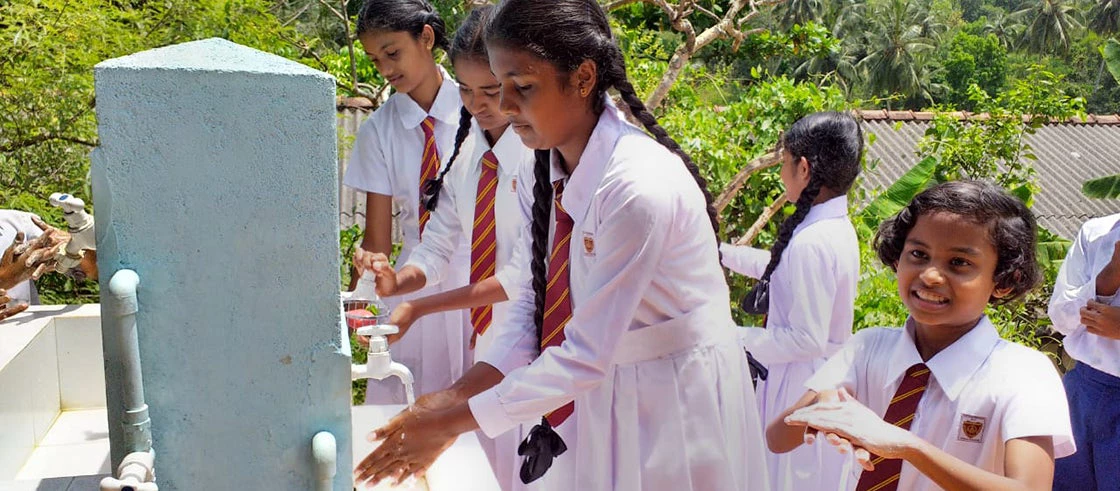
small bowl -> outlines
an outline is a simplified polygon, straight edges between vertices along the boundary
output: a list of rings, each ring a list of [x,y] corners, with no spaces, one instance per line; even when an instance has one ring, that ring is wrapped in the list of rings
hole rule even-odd
[[[390,314],[388,306],[379,300],[357,299],[343,301],[343,310],[348,327],[352,330],[371,325],[384,324],[388,323],[390,318]],[[371,304],[376,305],[380,314],[375,315],[366,310]]]

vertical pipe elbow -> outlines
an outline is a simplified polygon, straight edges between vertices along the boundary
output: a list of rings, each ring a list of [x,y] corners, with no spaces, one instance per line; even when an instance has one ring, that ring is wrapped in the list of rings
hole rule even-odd
[[[334,435],[326,431],[318,432],[313,438],[312,443],[312,455],[314,462],[316,479],[318,484],[317,491],[332,491],[334,478],[337,472],[337,443]]]

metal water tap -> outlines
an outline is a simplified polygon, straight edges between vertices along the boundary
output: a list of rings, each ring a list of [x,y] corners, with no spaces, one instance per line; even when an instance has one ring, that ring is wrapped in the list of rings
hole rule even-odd
[[[71,236],[69,241],[65,248],[64,252],[60,253],[57,270],[65,273],[77,268],[81,262],[85,250],[96,250],[96,240],[93,216],[86,212],[84,201],[72,195],[64,193],[53,193],[49,199],[51,204],[62,209],[64,213],[64,217],[68,224],[68,230]]]
[[[399,330],[397,326],[388,324],[378,324],[357,328],[357,335],[369,337],[369,347],[366,365],[352,364],[352,380],[356,380],[369,378],[381,380],[393,375],[400,379],[405,388],[407,403],[410,405],[415,402],[415,398],[413,386],[414,381],[411,371],[403,364],[392,361],[386,336],[396,334]]]

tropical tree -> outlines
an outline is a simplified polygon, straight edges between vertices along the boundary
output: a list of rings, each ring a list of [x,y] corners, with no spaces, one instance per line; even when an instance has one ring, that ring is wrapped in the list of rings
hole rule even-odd
[[[1072,32],[1082,26],[1076,17],[1077,13],[1075,5],[1065,0],[1038,0],[1032,4],[1016,12],[1012,15],[1026,26],[1020,41],[1020,46],[1031,52],[1038,53],[1057,52],[1068,53],[1070,47]]]
[[[1110,35],[1120,32],[1120,0],[1096,0],[1089,12],[1088,19],[1088,27],[1099,34],[1104,35]]]
[[[935,49],[935,40],[921,35],[927,12],[920,3],[912,0],[886,0],[881,2],[871,3],[871,15],[866,18],[869,27],[864,48],[867,55],[859,61],[858,67],[871,94],[884,96],[896,93],[907,99],[915,99],[923,101],[932,101],[929,70],[923,58]]]
[[[803,25],[809,22],[820,22],[824,7],[822,0],[787,0],[784,5],[777,9],[781,17],[780,24],[782,28],[787,29],[794,25]]]
[[[1008,66],[1006,49],[1001,45],[995,35],[977,36],[961,30],[944,46],[939,57],[943,62],[944,68],[937,76],[938,80],[944,84],[947,90],[944,100],[958,109],[974,110],[975,102],[970,95],[970,87],[974,84],[990,96],[996,95],[1006,84]]]
[[[1010,15],[1000,9],[989,15],[981,17],[981,33],[995,35],[1002,47],[1009,50],[1014,47],[1020,38],[1025,27],[1018,20],[1014,15]]]

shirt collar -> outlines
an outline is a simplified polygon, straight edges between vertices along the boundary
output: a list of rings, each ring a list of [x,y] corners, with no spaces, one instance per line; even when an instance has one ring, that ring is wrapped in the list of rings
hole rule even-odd
[[[573,174],[569,177],[560,162],[560,156],[556,149],[551,150],[551,182],[555,182],[567,178],[562,199],[562,206],[575,221],[581,221],[586,213],[593,195],[601,182],[615,145],[629,124],[623,120],[619,110],[608,96],[604,95],[605,102],[603,111],[590,137]]]
[[[983,316],[976,326],[956,341],[925,362],[939,386],[949,399],[955,401],[971,377],[987,359],[1001,339],[996,329],[987,316]],[[884,388],[891,386],[901,378],[909,367],[922,361],[915,344],[914,337],[915,325],[913,319],[909,318],[889,360]]]
[[[407,94],[397,93],[392,96],[400,99],[400,109],[398,113],[400,121],[404,127],[410,129],[419,127],[426,117],[430,115],[439,121],[457,127],[462,106],[457,84],[454,80],[442,66],[436,65],[443,79],[430,111],[426,112]]]
[[[828,201],[814,205],[804,219],[798,226],[794,232],[798,231],[816,222],[828,219],[846,217],[848,214],[848,202],[847,195],[842,195],[828,200]]]
[[[507,175],[517,175],[518,167],[523,157],[524,153],[528,151],[512,127],[507,127],[503,134],[493,146],[489,145],[484,132],[479,126],[476,120],[472,120],[476,143],[480,148],[492,150],[498,161],[500,173]]]

